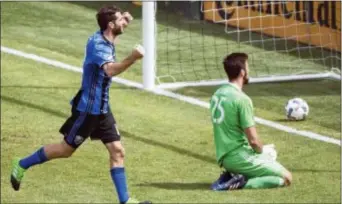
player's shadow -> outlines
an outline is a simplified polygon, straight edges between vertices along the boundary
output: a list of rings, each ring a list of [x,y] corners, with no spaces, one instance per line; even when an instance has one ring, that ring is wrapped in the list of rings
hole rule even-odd
[[[172,145],[154,140],[146,138],[140,137],[130,133],[123,130],[120,130],[120,131],[124,137],[133,139],[133,140],[142,142],[148,145],[157,146],[161,147],[168,150],[175,152],[182,155],[186,155],[193,158],[203,161],[213,164],[216,164],[216,160],[211,157],[195,153]]]
[[[43,89],[54,90],[52,89],[61,90],[69,90],[67,89],[78,91],[80,87],[78,84],[77,85],[65,86],[46,86],[28,85],[1,85],[0,87],[3,88],[10,88],[27,89]],[[131,89],[133,90],[138,88],[127,86],[123,86],[115,84],[114,86],[111,86],[111,89],[123,89],[121,90],[128,89],[126,90]]]
[[[25,101],[21,100],[11,97],[3,95],[1,95],[1,102],[5,101],[8,102],[22,106],[23,106],[34,109],[59,117],[67,119],[66,118],[70,116],[69,115],[65,113],[51,109],[50,108],[35,104]]]
[[[150,139],[137,136],[124,130],[120,129],[119,131],[121,132],[124,137],[134,139],[135,141],[139,141],[144,143],[148,145],[161,147],[177,153],[182,155],[186,155],[193,158],[213,164],[216,164],[215,160],[211,157],[204,155],[198,154],[169,144]],[[55,116],[65,119],[70,116],[69,113],[66,113],[58,111],[52,109],[38,104],[34,104],[29,102],[17,99],[13,97],[2,95],[1,96],[1,101],[6,101],[11,103],[16,104],[48,113]]]
[[[1,88],[10,88],[27,89],[50,89],[48,90],[59,89],[63,90],[72,89],[76,90],[80,87],[78,86],[45,86],[29,85],[1,85]]]
[[[206,190],[210,190],[211,183],[205,183],[201,182],[195,183],[190,183],[172,182],[165,182],[163,183],[154,183],[138,184],[139,187],[151,187],[164,189],[169,190],[202,190],[200,191]]]

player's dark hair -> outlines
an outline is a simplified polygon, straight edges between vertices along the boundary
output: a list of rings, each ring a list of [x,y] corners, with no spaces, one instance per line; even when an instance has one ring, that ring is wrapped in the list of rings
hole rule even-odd
[[[121,9],[113,5],[109,5],[111,6],[105,6],[99,9],[98,13],[96,15],[97,21],[101,31],[103,31],[107,29],[107,26],[109,22],[117,20],[115,15],[117,12],[121,12]]]
[[[226,56],[223,62],[224,68],[229,80],[233,80],[237,78],[242,70],[245,70],[246,72],[246,62],[248,59],[248,55],[245,53],[233,53],[231,54]]]

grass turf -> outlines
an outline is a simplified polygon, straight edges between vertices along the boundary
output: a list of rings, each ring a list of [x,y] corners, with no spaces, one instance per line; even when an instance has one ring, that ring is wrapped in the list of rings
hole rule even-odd
[[[258,126],[260,135],[266,143],[275,143],[279,154],[279,161],[294,173],[294,186],[281,189],[241,191],[222,193],[211,192],[208,188],[220,171],[215,163],[210,122],[210,114],[208,110],[178,101],[113,84],[110,98],[119,100],[111,101],[112,108],[119,125],[127,152],[126,165],[131,194],[140,199],[150,199],[156,202],[202,203],[213,202],[274,202],[285,203],[340,202],[340,147],[293,135],[262,126]],[[27,174],[20,192],[13,192],[9,184],[10,161],[12,157],[26,155],[37,149],[43,144],[60,141],[58,129],[70,112],[69,101],[80,85],[80,75],[63,70],[58,70],[43,64],[1,53],[1,198],[1,203],[17,202],[113,202],[117,199],[111,182],[107,162],[108,156],[102,144],[95,142],[88,142],[77,151],[73,157],[67,160],[54,161],[30,170]],[[1,45],[10,47],[80,66],[82,62],[85,42],[89,35],[96,30],[93,7],[77,3],[57,2],[1,2]],[[337,99],[340,90],[334,82],[317,82],[316,91],[310,90],[310,83],[300,86],[298,84],[254,85],[246,89],[254,101],[257,115],[274,120],[281,120],[283,113],[282,108],[289,96],[303,93],[312,108],[312,116],[306,123],[291,123],[287,125],[308,129],[339,138],[338,116],[340,104]],[[138,19],[121,38],[118,48],[118,59],[122,58],[142,35],[134,30],[140,28]],[[137,81],[141,81],[140,62],[120,76]],[[186,93],[207,100],[214,89],[209,90],[195,89]]]

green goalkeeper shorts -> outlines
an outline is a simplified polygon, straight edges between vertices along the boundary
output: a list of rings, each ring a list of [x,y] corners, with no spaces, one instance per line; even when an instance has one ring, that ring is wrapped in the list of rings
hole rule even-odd
[[[241,174],[249,178],[259,177],[266,176],[273,176],[284,177],[286,170],[281,164],[276,161],[271,160],[267,158],[261,154],[256,153],[251,147],[243,147],[225,156],[222,161],[222,166],[228,171],[232,173]]]

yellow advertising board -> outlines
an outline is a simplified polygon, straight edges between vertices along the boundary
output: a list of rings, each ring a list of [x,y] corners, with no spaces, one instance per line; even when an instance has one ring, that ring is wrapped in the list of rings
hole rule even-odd
[[[341,51],[341,1],[205,1],[203,5],[202,9],[205,20],[213,21],[215,23],[225,23],[231,26],[238,27],[242,29],[249,29],[258,32],[264,33],[268,35],[296,40],[300,42],[338,51]]]
[[[139,1],[132,1],[132,3],[138,6],[142,6],[142,1],[141,0]]]

